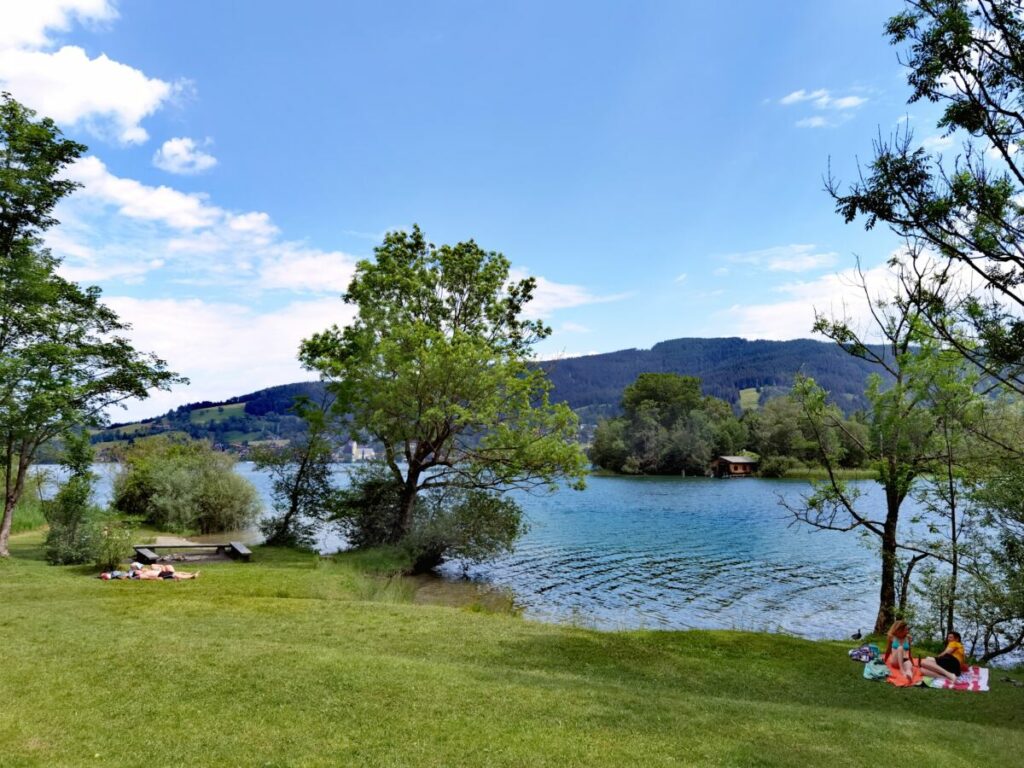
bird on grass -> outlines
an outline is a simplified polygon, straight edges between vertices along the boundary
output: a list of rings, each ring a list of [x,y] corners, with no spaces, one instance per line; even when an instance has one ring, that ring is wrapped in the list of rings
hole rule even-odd
[[[858,629],[851,637],[852,640],[859,640],[862,638],[862,634],[860,629]]]

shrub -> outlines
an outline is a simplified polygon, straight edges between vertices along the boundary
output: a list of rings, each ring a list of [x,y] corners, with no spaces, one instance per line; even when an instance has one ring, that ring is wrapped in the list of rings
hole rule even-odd
[[[464,566],[491,559],[510,550],[517,538],[525,532],[521,508],[512,500],[495,492],[477,491],[462,491],[449,489],[446,493],[427,494],[418,499],[411,532],[402,543],[413,561],[412,572],[419,573],[430,571],[446,560],[460,560]]]
[[[387,468],[380,464],[370,463],[356,468],[352,474],[350,487],[340,491],[334,521],[353,548],[359,549],[387,544],[396,544],[393,538],[399,512],[401,486]]]
[[[514,501],[494,491],[447,489],[421,493],[417,498],[409,533],[398,542],[391,541],[399,511],[401,486],[385,467],[371,464],[354,472],[351,486],[340,493],[341,501],[336,521],[351,545],[360,548],[398,543],[412,562],[411,572],[420,573],[431,570],[447,560],[457,559],[466,564],[487,560],[509,550],[525,529],[520,508]]]
[[[93,556],[93,532],[91,521],[99,511],[92,502],[93,483],[95,478],[91,471],[93,453],[86,434],[65,437],[65,450],[62,462],[71,472],[70,477],[62,484],[54,498],[44,503],[44,510],[49,527],[45,541],[46,557],[51,564],[78,564],[88,562]]]
[[[137,443],[123,454],[121,470],[114,480],[112,507],[122,514],[137,517],[158,528],[171,531],[208,533],[246,528],[256,520],[261,510],[259,495],[251,483],[233,471],[235,459],[227,454],[214,451],[208,443],[200,441],[175,441],[160,437]]]
[[[100,570],[112,570],[129,558],[134,550],[132,544],[138,524],[136,520],[112,514],[102,514],[93,519],[91,527],[92,561]]]
[[[759,466],[759,473],[761,477],[770,478],[780,478],[785,477],[787,472],[793,469],[804,466],[801,462],[790,456],[770,456],[761,459]]]

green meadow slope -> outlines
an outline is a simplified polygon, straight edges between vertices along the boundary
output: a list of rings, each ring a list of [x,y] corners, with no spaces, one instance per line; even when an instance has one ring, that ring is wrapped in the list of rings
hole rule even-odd
[[[289,551],[257,549],[253,564],[207,564],[199,580],[179,583],[101,582],[84,569],[45,566],[37,532],[13,537],[13,557],[0,563],[0,765],[7,766],[518,766],[866,766],[870,765],[1007,766],[1024,764],[1024,690],[994,680],[988,694],[901,689],[862,680],[862,666],[846,659],[846,645],[740,632],[604,632],[524,621],[512,615],[412,603],[408,586],[375,573],[371,559],[343,556],[334,561]]]

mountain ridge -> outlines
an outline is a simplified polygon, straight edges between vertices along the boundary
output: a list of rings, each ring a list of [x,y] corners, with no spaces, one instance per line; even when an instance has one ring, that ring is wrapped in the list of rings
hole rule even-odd
[[[634,348],[535,363],[546,371],[553,386],[551,400],[568,403],[586,424],[617,413],[623,389],[644,372],[675,373],[700,377],[704,393],[724,400],[739,408],[741,390],[757,390],[762,401],[789,390],[797,373],[814,377],[846,413],[864,406],[863,394],[867,377],[876,367],[845,352],[835,343],[804,339],[783,341],[749,340],[737,337],[715,338],[686,337],[659,342],[648,349]],[[166,432],[179,432],[227,447],[262,440],[287,439],[302,431],[302,421],[288,411],[298,395],[317,400],[325,394],[322,381],[305,381],[273,386],[218,402],[200,401],[180,406],[162,415],[136,423],[114,424],[94,435],[94,442],[113,442]]]

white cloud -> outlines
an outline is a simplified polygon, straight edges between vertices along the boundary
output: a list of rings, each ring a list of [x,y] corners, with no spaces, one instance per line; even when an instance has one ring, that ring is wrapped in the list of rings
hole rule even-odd
[[[166,281],[197,286],[230,285],[254,295],[269,290],[319,294],[344,292],[352,278],[356,257],[337,251],[325,251],[284,239],[266,212],[230,212],[211,203],[205,195],[180,191],[167,186],[151,186],[112,174],[98,158],[90,156],[77,161],[69,170],[68,177],[83,184],[83,188],[61,204],[57,214],[64,224],[47,235],[47,244],[65,260],[64,273],[81,280],[96,281],[108,280],[139,281],[148,273],[162,268]]]
[[[850,118],[852,111],[866,103],[868,99],[862,96],[850,95],[834,97],[828,89],[819,89],[811,91],[800,89],[788,94],[780,99],[778,103],[785,106],[789,106],[805,103],[820,111],[826,110],[832,112],[833,118],[827,118],[822,115],[813,115],[800,119],[795,123],[796,127],[805,128],[817,128],[830,127],[841,124]]]
[[[0,7],[0,86],[31,108],[65,126],[79,125],[95,135],[128,144],[145,142],[149,136],[140,123],[183,89],[184,83],[170,83],[147,76],[139,70],[101,55],[92,58],[79,46],[65,46],[53,51],[48,31],[65,31],[76,21],[106,21],[117,17],[113,4],[100,0],[6,0]]]
[[[813,117],[804,118],[796,122],[795,125],[802,128],[815,128],[826,127],[831,125],[826,119],[820,116],[811,116]]]
[[[682,283],[686,281],[688,276],[687,273],[681,273],[675,278],[674,283]]]
[[[860,106],[867,102],[867,98],[856,96],[846,96],[830,100],[826,105],[827,107],[840,110],[852,109]]]
[[[792,244],[741,253],[728,254],[722,258],[734,263],[751,265],[772,271],[789,272],[804,272],[834,265],[838,255],[834,252],[822,252],[813,244]]]
[[[352,308],[336,298],[319,299],[295,302],[275,311],[260,313],[249,305],[173,299],[149,300],[112,295],[104,301],[134,326],[128,335],[137,349],[155,352],[166,361],[171,369],[192,379],[192,386],[169,393],[157,393],[149,400],[130,404],[128,412],[114,411],[110,415],[114,421],[124,421],[156,415],[187,401],[223,399],[265,387],[314,378],[298,364],[297,355],[301,340],[335,323],[345,325],[352,320]]]
[[[524,307],[524,314],[533,318],[546,318],[557,310],[597,303],[604,303],[618,301],[626,298],[629,294],[620,294],[604,296],[596,296],[584,287],[578,285],[557,283],[536,275],[536,285],[532,301]],[[517,268],[510,271],[510,279],[516,281],[523,279],[530,273],[526,270]]]
[[[178,229],[189,230],[212,225],[223,217],[224,212],[217,207],[209,205],[204,195],[184,193],[166,186],[151,187],[134,180],[114,176],[98,158],[91,156],[78,160],[68,171],[68,177],[84,185],[78,195],[95,198],[118,207],[121,214],[127,217],[161,222]]]
[[[935,135],[927,137],[921,142],[921,146],[928,152],[941,152],[954,146],[954,138],[949,135]]]
[[[859,274],[856,268],[847,269],[835,274],[825,275],[813,280],[793,282],[775,289],[781,300],[750,305],[736,305],[714,315],[715,334],[779,340],[810,336],[816,312],[822,316],[845,320],[863,340],[873,343],[883,341],[867,302],[888,301],[902,290],[897,274],[889,265],[890,261],[897,260],[909,263],[910,257],[905,249],[897,249],[882,263]],[[924,274],[936,274],[939,269],[945,273],[948,285],[976,296],[984,290],[983,284],[970,267],[961,263],[949,264],[931,252],[918,255],[917,268]],[[984,269],[988,264],[981,260],[978,265]],[[1014,311],[1013,307],[1007,304],[1007,311]]]
[[[201,173],[217,165],[217,159],[202,149],[193,139],[185,137],[167,139],[153,156],[153,163],[156,167],[171,173],[185,175],[191,175]],[[202,146],[207,146],[211,143],[210,139],[206,139]]]
[[[815,101],[828,98],[828,90],[822,89],[809,92],[803,89],[799,89],[780,99],[779,103],[785,105],[789,105],[811,100]]]
[[[113,20],[118,16],[113,4],[108,0],[3,0],[0,6],[0,48],[24,47],[41,48],[52,44],[47,31],[65,31],[70,27],[72,19],[85,23],[93,23]]]
[[[325,252],[313,249],[298,248],[290,245],[279,250],[274,257],[265,260],[259,268],[259,286],[266,289],[286,289],[300,291],[341,293],[347,290],[355,271],[355,260],[350,256],[341,252]]]
[[[819,89],[812,91],[800,89],[780,98],[779,103],[787,106],[804,102],[810,102],[818,109],[848,110],[856,108],[867,102],[867,97],[850,95],[839,97],[833,97],[828,89]]]
[[[823,276],[815,280],[790,284],[776,290],[788,297],[778,302],[752,305],[736,305],[716,314],[715,325],[720,335],[737,335],[750,339],[780,340],[810,337],[815,318],[815,310],[826,315],[850,319],[856,327],[869,328],[869,310],[855,270],[849,269],[837,274]],[[863,273],[872,295],[890,296],[895,290],[895,279],[891,270],[884,264]]]

